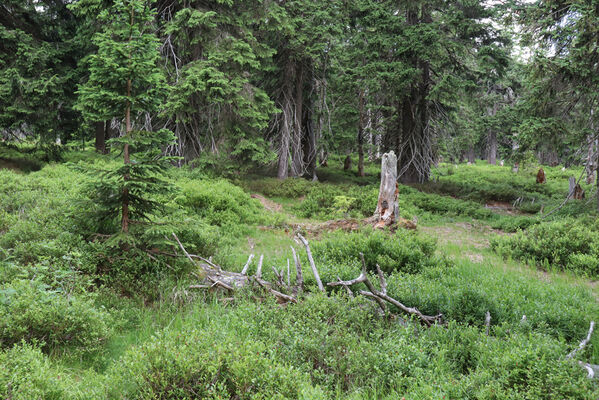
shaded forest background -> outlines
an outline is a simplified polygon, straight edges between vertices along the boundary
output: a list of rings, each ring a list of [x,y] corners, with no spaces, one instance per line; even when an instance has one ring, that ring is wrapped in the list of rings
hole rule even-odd
[[[176,162],[217,169],[226,175],[246,170],[267,168],[279,177],[305,176],[317,179],[319,165],[325,165],[330,154],[358,154],[357,174],[364,175],[363,158],[376,159],[389,149],[397,152],[400,180],[405,183],[426,182],[436,162],[485,159],[494,164],[502,160],[514,163],[535,157],[543,164],[586,165],[590,181],[596,168],[596,127],[598,12],[594,4],[575,1],[514,2],[337,0],[324,2],[292,1],[83,0],[75,2],[64,0],[23,1],[7,0],[0,7],[0,129],[4,140],[32,137],[51,150],[55,143],[74,144],[95,137],[97,151],[107,152],[105,141],[133,130],[157,131],[168,128],[177,138],[163,149],[168,155],[182,157]]]

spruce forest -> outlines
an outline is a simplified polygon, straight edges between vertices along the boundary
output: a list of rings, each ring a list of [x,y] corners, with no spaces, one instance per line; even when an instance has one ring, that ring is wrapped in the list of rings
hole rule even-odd
[[[0,0],[0,400],[196,399],[364,399],[599,400],[599,110],[599,0]]]

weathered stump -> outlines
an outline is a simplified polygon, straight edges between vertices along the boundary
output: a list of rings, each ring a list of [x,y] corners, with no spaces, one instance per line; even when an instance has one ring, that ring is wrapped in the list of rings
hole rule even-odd
[[[394,152],[392,151],[382,156],[381,171],[381,179],[377,207],[374,214],[375,228],[381,228],[392,225],[399,220],[399,216],[398,195],[399,193],[397,181],[397,158]]]
[[[537,174],[536,181],[538,184],[542,184],[546,183],[546,177],[543,169],[541,168],[540,168]]]

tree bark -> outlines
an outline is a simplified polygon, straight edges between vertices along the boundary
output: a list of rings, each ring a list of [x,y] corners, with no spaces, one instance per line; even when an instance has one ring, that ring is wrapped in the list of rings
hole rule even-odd
[[[475,156],[474,147],[472,146],[470,146],[467,152],[467,159],[469,163],[475,163]]]
[[[488,146],[489,144],[488,162],[489,164],[496,165],[496,161],[498,145],[496,133],[494,130],[491,130],[488,135]]]
[[[377,205],[374,215],[376,229],[392,225],[399,220],[398,192],[397,179],[397,158],[394,152],[392,151],[382,156],[381,167],[381,179],[378,198]]]
[[[96,152],[103,154],[106,154],[105,133],[105,123],[102,121],[97,121],[99,122],[95,122],[95,148]]]
[[[360,178],[364,176],[364,151],[363,147],[364,141],[364,90],[360,89],[358,95],[359,98],[358,103],[359,114],[358,127],[358,167],[357,174]]]
[[[129,229],[129,191],[127,186],[127,182],[129,179],[129,174],[125,174],[123,177],[125,187],[123,188],[122,205],[122,215],[121,226],[122,232],[127,233]],[[125,116],[126,122],[126,134],[128,137],[132,129],[131,128],[131,105],[129,101],[127,104]],[[124,164],[130,164],[129,144],[125,144],[123,154],[124,160]],[[131,79],[128,79],[127,84],[127,93],[128,99],[131,95],[131,88],[132,84]]]
[[[294,126],[292,140],[292,155],[291,176],[301,176],[303,173],[303,162],[302,139],[303,134],[302,130],[303,104],[303,85],[304,81],[303,74],[303,68],[300,63],[296,72],[295,96],[294,107],[295,105],[294,122]]]

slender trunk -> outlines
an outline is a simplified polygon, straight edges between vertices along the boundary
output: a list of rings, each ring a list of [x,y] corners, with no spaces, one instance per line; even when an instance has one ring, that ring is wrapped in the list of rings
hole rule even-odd
[[[103,121],[100,121],[95,123],[95,148],[96,152],[103,154],[106,154],[105,133],[105,126]]]
[[[129,222],[130,218],[129,213],[129,203],[130,201],[129,196],[128,181],[130,177],[128,173],[125,173],[123,177],[124,186],[122,194],[122,213],[121,228],[123,233],[127,233],[129,229]],[[131,98],[132,80],[130,76],[127,82],[127,103],[125,112],[126,136],[129,137],[131,130]],[[125,144],[123,154],[125,166],[126,165],[130,164],[129,144]],[[129,39],[129,43],[132,39],[133,33],[134,11],[134,7],[131,8],[130,23],[131,29]],[[131,63],[131,54],[129,54],[129,67]]]
[[[125,187],[123,188],[122,205],[122,219],[121,224],[122,232],[127,233],[129,228],[129,190],[127,186],[127,182],[129,179],[129,175],[127,172],[123,177]],[[125,121],[126,119],[126,135],[129,136],[131,129],[131,105],[129,101],[126,108]],[[130,164],[129,144],[125,144],[123,154],[124,160],[124,164]],[[127,96],[130,97],[131,93],[131,79],[128,79],[127,84]]]
[[[283,109],[282,116],[283,120],[281,128],[281,141],[279,149],[278,160],[278,170],[277,177],[280,179],[286,179],[288,176],[288,160],[290,145],[290,141],[289,118],[291,117],[289,107],[287,103]]]
[[[285,68],[283,95],[281,97],[282,112],[281,116],[282,120],[279,125],[281,140],[278,155],[278,170],[277,177],[280,179],[286,179],[289,175],[289,158],[291,143],[292,127],[294,123],[292,100],[293,88],[290,83],[294,74],[293,65],[289,60]]]
[[[114,129],[111,126],[111,120],[106,120],[104,123],[105,128],[104,133],[105,142],[116,136],[114,133]],[[109,154],[110,152],[110,146],[105,146],[105,150],[104,154]]]
[[[491,164],[495,165],[496,163],[497,151],[498,145],[496,133],[494,130],[491,130],[488,135],[488,142],[489,148],[488,159],[488,163]]]
[[[303,172],[303,161],[302,140],[303,132],[302,127],[303,105],[303,85],[304,81],[303,76],[303,68],[301,64],[298,65],[299,70],[296,77],[295,110],[294,127],[292,145],[292,163],[291,174],[294,176],[301,176]]]
[[[358,108],[359,110],[358,133],[358,169],[357,174],[360,178],[364,176],[364,151],[363,147],[364,139],[364,90],[359,90]]]

